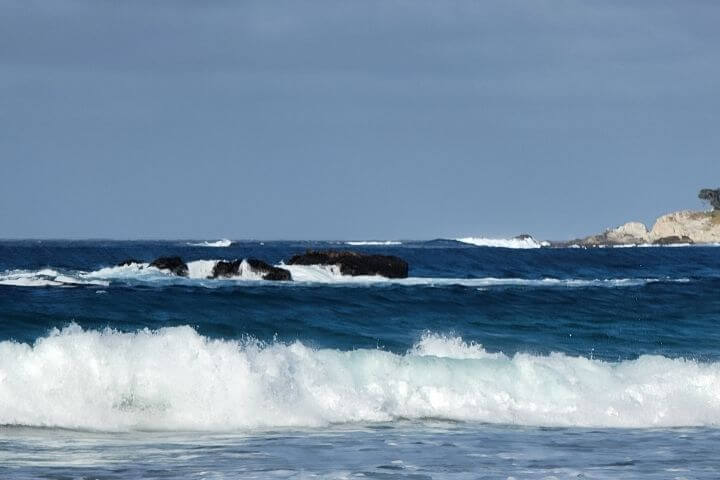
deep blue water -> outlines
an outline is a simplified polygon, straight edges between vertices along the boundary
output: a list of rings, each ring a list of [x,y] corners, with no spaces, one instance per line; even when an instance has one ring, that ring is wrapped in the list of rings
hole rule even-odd
[[[518,249],[477,247],[443,240],[388,246],[350,246],[337,242],[236,242],[225,248],[192,247],[185,241],[124,242],[110,241],[0,241],[0,425],[0,478],[172,478],[307,477],[349,478],[361,474],[373,478],[528,478],[719,478],[720,464],[709,452],[717,446],[720,412],[720,248]],[[405,281],[351,280],[312,271],[309,280],[281,283],[247,280],[183,279],[108,268],[129,257],[148,262],[162,255],[180,255],[186,262],[256,257],[277,265],[308,248],[333,248],[396,255],[410,262],[410,279]],[[133,450],[154,451],[140,459]]]

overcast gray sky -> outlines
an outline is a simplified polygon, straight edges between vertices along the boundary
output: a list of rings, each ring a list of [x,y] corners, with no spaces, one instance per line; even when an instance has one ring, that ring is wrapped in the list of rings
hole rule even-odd
[[[529,231],[541,238],[565,239],[631,220],[649,221],[669,210],[703,207],[696,197],[699,187],[720,185],[720,2],[714,1],[326,1],[68,1],[0,0],[0,237],[211,238],[319,239],[507,236]]]

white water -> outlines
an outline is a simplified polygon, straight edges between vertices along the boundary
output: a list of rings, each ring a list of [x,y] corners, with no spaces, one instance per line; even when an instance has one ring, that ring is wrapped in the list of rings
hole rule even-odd
[[[85,285],[108,286],[110,282],[99,280],[88,280],[67,274],[63,274],[51,269],[42,269],[37,271],[17,270],[12,270],[0,273],[0,285],[11,286],[37,287],[56,286],[72,286]]]
[[[188,269],[188,277],[194,279],[206,279],[211,276],[214,268],[218,260],[198,260],[196,261],[192,261],[187,263]]]
[[[205,241],[197,243],[187,243],[191,246],[206,247],[214,247],[218,248],[231,246],[232,241],[228,239],[222,239],[214,242],[209,241]]]
[[[279,267],[289,270],[294,282],[333,284],[350,283],[363,284],[392,282],[393,280],[380,276],[348,276],[342,274],[338,265],[290,265],[280,264]]]
[[[532,237],[522,238],[497,239],[493,238],[474,237],[457,238],[456,241],[477,246],[506,248],[519,249],[529,249],[540,248],[544,246],[549,246],[549,242],[539,242]]]
[[[512,286],[573,288],[599,287],[603,288],[632,287],[658,282],[690,282],[687,278],[668,279],[664,278],[561,279],[555,278],[530,279],[518,278],[498,278],[492,277],[472,278],[412,277],[401,279],[391,279],[380,276],[350,276],[341,274],[339,266],[333,265],[286,265],[281,263],[276,266],[291,271],[293,282],[269,282],[262,280],[262,276],[254,271],[246,261],[242,262],[237,276],[229,278],[209,279],[217,260],[198,260],[188,262],[188,277],[179,277],[167,271],[151,267],[146,263],[107,267],[91,272],[76,272],[60,273],[51,269],[33,270],[14,270],[0,273],[0,285],[34,287],[80,286],[84,285],[107,286],[112,282],[121,283],[141,283],[161,286],[171,284],[195,285],[201,287],[209,287],[233,284],[251,284],[258,283],[287,286],[297,285],[320,284],[371,286],[378,285],[427,286],[448,286],[453,285],[482,288]]]
[[[391,279],[380,276],[351,276],[341,275],[339,266],[333,265],[288,265],[280,264],[279,267],[289,270],[295,282],[327,284],[393,284],[409,286],[439,286],[456,285],[472,287],[511,286],[546,287],[627,287],[638,286],[661,281],[688,282],[687,278],[671,279],[637,278],[585,279],[563,279],[551,278],[535,279],[486,277],[470,279],[466,278],[416,277],[411,277],[403,279]]]
[[[346,241],[345,244],[353,246],[385,246],[402,245],[402,242],[398,241]]]
[[[548,356],[492,354],[459,338],[428,335],[403,356],[379,350],[343,351],[311,348],[301,343],[263,345],[250,339],[242,342],[207,339],[188,326],[133,333],[86,331],[73,325],[29,345],[5,341],[0,343],[0,424],[108,430],[157,429],[243,430],[257,428],[320,426],[336,423],[375,422],[427,418],[523,425],[620,427],[652,427],[720,425],[720,364],[652,356],[614,363],[556,353]]]

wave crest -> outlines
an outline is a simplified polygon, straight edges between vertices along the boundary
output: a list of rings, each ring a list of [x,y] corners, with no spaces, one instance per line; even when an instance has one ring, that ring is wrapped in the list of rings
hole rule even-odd
[[[196,243],[188,243],[189,246],[206,247],[213,247],[217,248],[228,247],[232,245],[232,241],[228,239],[222,239],[214,242],[209,241],[205,241]]]
[[[0,274],[0,286],[43,287],[54,286],[101,286],[105,287],[109,285],[108,280],[88,279],[68,274],[64,274],[52,269],[47,268],[35,271],[19,270],[11,270]]]
[[[334,265],[288,265],[281,263],[276,266],[290,271],[293,281],[279,283],[262,280],[262,276],[253,270],[246,261],[242,262],[238,275],[233,277],[211,278],[217,260],[196,260],[188,262],[188,277],[183,277],[152,267],[147,263],[133,263],[128,265],[105,267],[91,272],[77,271],[59,272],[53,269],[29,270],[13,270],[0,273],[0,285],[30,287],[107,286],[111,283],[152,285],[156,286],[181,285],[211,288],[232,285],[274,284],[282,286],[328,284],[350,286],[374,286],[391,285],[414,286],[460,286],[482,288],[505,287],[558,288],[602,288],[635,287],[658,282],[690,282],[689,278],[618,278],[596,279],[568,278],[502,278],[494,277],[472,278],[412,277],[401,279],[391,279],[380,276],[351,276],[342,274],[339,267]]]
[[[123,333],[112,330],[85,330],[73,324],[36,341],[34,345],[0,341],[0,424],[108,430],[152,429],[238,430],[260,428],[321,426],[331,423],[371,422],[429,418],[525,425],[618,427],[652,427],[720,425],[720,364],[644,355],[636,360],[613,363],[555,353],[547,356],[493,354],[463,339],[429,334],[404,355],[377,350],[343,351],[311,348],[300,342],[264,344],[250,338],[240,341],[206,339],[189,326]]]
[[[495,247],[517,249],[531,249],[540,248],[545,246],[549,246],[549,242],[539,242],[530,236],[521,236],[507,239],[502,239],[478,237],[471,237],[457,238],[456,241],[477,246],[488,247]]]
[[[387,240],[389,241],[347,241],[343,243],[353,246],[393,246],[402,245],[402,242],[398,241],[393,241]]]

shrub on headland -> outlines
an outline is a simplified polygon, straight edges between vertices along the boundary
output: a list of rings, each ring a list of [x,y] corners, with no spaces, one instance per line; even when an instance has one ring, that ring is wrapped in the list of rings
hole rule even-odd
[[[701,189],[698,195],[698,198],[709,203],[713,210],[720,210],[720,188],[718,189]]]

